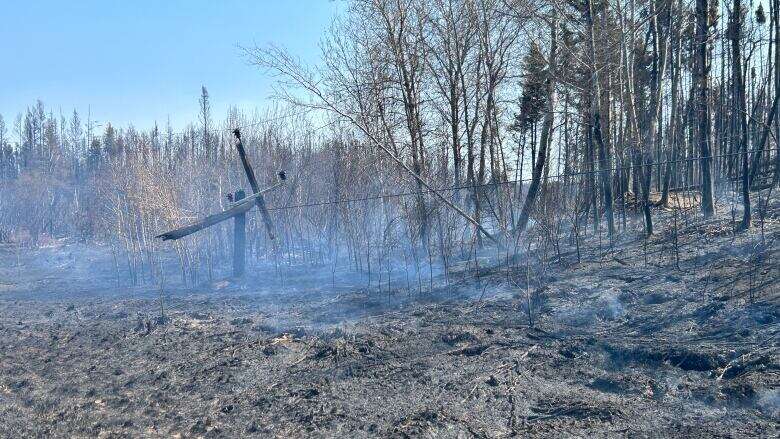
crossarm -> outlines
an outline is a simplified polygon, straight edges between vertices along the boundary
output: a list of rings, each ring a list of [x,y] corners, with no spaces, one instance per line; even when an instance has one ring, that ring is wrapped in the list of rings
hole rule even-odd
[[[190,225],[155,236],[164,240],[176,240],[213,225],[231,218],[236,215],[247,212],[253,208],[255,204],[254,198],[263,196],[262,194],[277,188],[282,185],[282,181],[260,191],[231,205],[231,207],[222,212],[208,216]]]
[[[208,216],[190,225],[167,232],[156,236],[158,238],[162,238],[162,240],[176,240],[218,223],[229,219],[238,214],[245,213],[254,207],[253,203],[240,203],[222,212]]]

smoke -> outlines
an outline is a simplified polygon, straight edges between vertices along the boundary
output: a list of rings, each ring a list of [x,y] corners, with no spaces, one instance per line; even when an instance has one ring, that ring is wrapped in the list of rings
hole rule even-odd
[[[616,320],[623,317],[628,313],[620,299],[620,291],[612,288],[600,291],[595,291],[587,288],[571,292],[568,296],[576,299],[571,302],[559,302],[555,314],[556,318],[562,323],[573,326],[583,326],[591,324],[598,319],[603,320]]]
[[[598,303],[598,314],[602,319],[609,320],[615,320],[623,317],[627,313],[622,303],[619,298],[619,294],[614,288],[606,291],[602,294]]]
[[[780,418],[780,389],[773,389],[760,392],[758,395],[757,405],[762,412],[771,417],[776,418]]]

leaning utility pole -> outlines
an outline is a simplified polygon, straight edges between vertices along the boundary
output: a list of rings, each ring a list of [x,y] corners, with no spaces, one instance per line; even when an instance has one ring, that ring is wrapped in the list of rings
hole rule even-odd
[[[270,239],[275,239],[273,224],[266,206],[263,194],[281,186],[286,178],[285,173],[281,170],[278,175],[279,180],[276,184],[264,189],[260,189],[253,170],[248,161],[239,130],[235,128],[234,133],[237,142],[236,147],[249,183],[254,193],[245,199],[244,191],[239,189],[233,197],[233,205],[222,212],[208,216],[189,225],[155,236],[164,240],[175,240],[179,239],[216,224],[229,219],[234,219],[234,249],[233,274],[238,277],[244,274],[246,235],[245,229],[246,225],[245,216],[247,212],[256,206],[260,212]]]

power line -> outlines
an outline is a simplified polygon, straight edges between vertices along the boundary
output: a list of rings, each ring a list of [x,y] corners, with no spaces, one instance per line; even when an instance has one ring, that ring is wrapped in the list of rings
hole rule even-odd
[[[521,178],[507,181],[486,183],[483,184],[441,188],[433,190],[415,191],[402,192],[345,199],[333,200],[327,200],[318,202],[304,203],[284,206],[270,207],[267,210],[287,210],[297,208],[315,207],[319,206],[393,198],[398,198],[408,196],[429,194],[435,192],[449,192],[459,190],[499,186],[524,182],[530,182],[533,178]],[[602,170],[586,171],[553,175],[549,175],[545,178],[557,178],[574,177],[610,171],[622,170],[640,167],[689,162],[699,160],[703,157],[692,157],[687,159],[670,160],[654,163],[610,168]],[[742,152],[737,153],[733,153],[709,156],[709,158],[722,158],[745,154]],[[764,149],[764,151],[780,151],[780,148]]]

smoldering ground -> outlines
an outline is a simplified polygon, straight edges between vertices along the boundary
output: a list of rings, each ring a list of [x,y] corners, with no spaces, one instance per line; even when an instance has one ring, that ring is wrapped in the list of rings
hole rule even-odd
[[[617,242],[611,250],[599,251],[597,240],[585,241],[581,262],[572,251],[553,256],[536,251],[514,260],[495,250],[450,263],[449,270],[424,265],[406,270],[401,259],[392,262],[389,276],[355,274],[354,267],[254,265],[243,282],[224,278],[185,287],[173,269],[163,289],[162,311],[159,284],[129,287],[126,278],[118,281],[110,249],[71,243],[33,250],[2,247],[0,271],[0,436],[202,437],[245,436],[397,437],[585,436],[775,436],[778,432],[777,388],[780,383],[778,284],[778,223],[765,227],[762,264],[748,257],[762,237],[757,234],[720,234],[718,221],[686,231],[679,269],[663,235],[646,244],[633,238]]]

